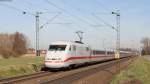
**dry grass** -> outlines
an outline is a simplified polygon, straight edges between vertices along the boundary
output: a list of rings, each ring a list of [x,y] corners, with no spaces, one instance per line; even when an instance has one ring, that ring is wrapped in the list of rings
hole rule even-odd
[[[7,59],[0,59],[0,68],[1,66],[0,71],[0,76],[1,78],[10,77],[14,76],[27,74],[32,73],[38,71],[40,71],[40,67],[41,68],[43,63],[44,57],[28,57],[30,56],[26,57],[13,58]]]
[[[147,60],[142,57],[139,57],[135,62],[128,67],[128,69],[122,71],[121,73],[114,77],[114,78],[111,83],[112,84],[150,84],[150,72],[149,74],[150,70],[150,61]]]

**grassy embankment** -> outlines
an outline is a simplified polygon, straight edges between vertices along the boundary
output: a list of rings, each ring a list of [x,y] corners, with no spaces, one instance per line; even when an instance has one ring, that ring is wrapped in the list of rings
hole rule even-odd
[[[33,73],[41,70],[39,69],[41,68],[43,63],[44,57],[19,57],[21,58],[16,58],[4,59],[0,59],[0,78],[3,78],[16,76],[28,74]]]
[[[136,58],[138,59],[135,61],[131,64],[130,64],[128,68],[122,71],[121,72],[121,73],[115,76],[112,81],[111,84],[150,84],[150,61],[147,60],[142,57],[138,57],[140,58]]]

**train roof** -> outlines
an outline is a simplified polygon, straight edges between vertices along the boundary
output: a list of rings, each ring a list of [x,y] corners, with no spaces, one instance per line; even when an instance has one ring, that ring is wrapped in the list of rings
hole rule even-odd
[[[88,47],[88,44],[85,44],[79,41],[55,41],[57,42],[52,42],[51,45],[60,45],[58,44],[63,45],[69,45],[67,44],[74,45],[87,45]]]

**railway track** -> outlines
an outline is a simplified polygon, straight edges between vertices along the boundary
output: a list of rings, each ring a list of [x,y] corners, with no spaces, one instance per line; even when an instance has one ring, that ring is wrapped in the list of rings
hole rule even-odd
[[[30,80],[32,78],[36,78],[48,75],[55,74],[51,72],[46,72],[42,71],[40,72],[39,72],[32,74],[20,76],[8,78],[2,79],[0,79],[0,84],[10,84],[19,82],[24,81]]]
[[[71,75],[66,75],[66,76],[54,79],[53,80],[51,79],[44,81],[40,82],[40,84],[69,84],[73,83],[73,82],[78,80],[82,78],[90,76],[92,74],[94,74],[105,69],[115,65],[119,62],[115,62],[118,60],[112,60],[112,61],[104,63],[101,65],[94,68],[89,69],[87,70],[81,71],[77,73],[69,74]],[[131,58],[122,58],[124,59],[120,59],[121,64],[122,63],[130,59]]]
[[[105,69],[114,65],[117,63],[116,60],[111,60],[108,62],[109,61],[105,62],[91,66],[86,67],[82,67],[78,69],[74,69],[69,71],[51,72],[40,72],[33,74],[23,76],[15,77],[11,78],[3,79],[0,80],[0,84],[58,84],[62,83],[69,84],[72,82],[80,79],[95,73],[101,70]],[[123,62],[131,58],[128,58],[130,57],[126,58],[120,59],[120,62]]]

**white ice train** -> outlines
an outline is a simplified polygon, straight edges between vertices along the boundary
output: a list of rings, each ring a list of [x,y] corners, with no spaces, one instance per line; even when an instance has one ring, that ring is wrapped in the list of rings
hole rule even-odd
[[[115,57],[113,52],[107,52],[107,56],[101,51],[95,50],[91,50],[91,47],[88,45],[77,41],[73,42],[57,41],[59,42],[55,42],[50,45],[48,50],[47,51],[47,55],[46,53],[44,64],[46,68],[55,69],[65,68],[70,67],[74,67],[72,66],[88,63],[98,61],[106,60],[110,59],[114,59],[114,57]],[[122,55],[125,56],[127,55]]]

